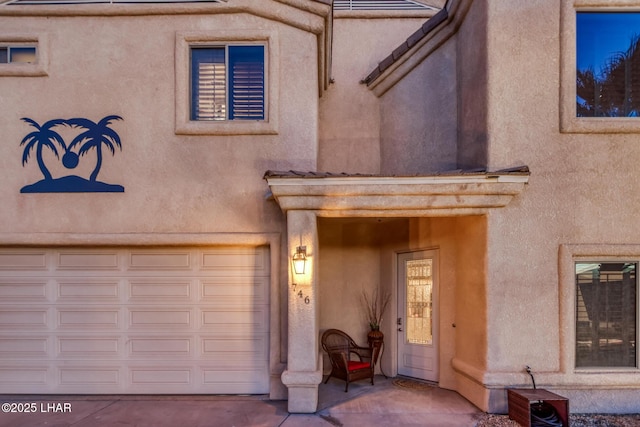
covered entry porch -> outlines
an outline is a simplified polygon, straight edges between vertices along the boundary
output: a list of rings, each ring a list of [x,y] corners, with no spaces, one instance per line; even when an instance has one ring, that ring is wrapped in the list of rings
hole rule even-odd
[[[290,268],[288,279],[288,347],[287,368],[282,375],[282,382],[288,389],[288,411],[295,413],[313,413],[318,408],[318,387],[323,375],[323,358],[319,343],[320,331],[329,328],[344,329],[358,341],[365,342],[368,327],[360,308],[362,292],[377,289],[380,293],[388,292],[392,297],[381,327],[385,335],[385,348],[380,365],[387,375],[396,376],[399,364],[397,317],[401,299],[398,295],[398,256],[423,249],[435,253],[439,287],[438,314],[434,320],[437,354],[437,380],[441,387],[455,390],[475,403],[483,396],[476,396],[479,384],[474,384],[472,371],[482,369],[486,352],[486,306],[484,298],[487,232],[486,217],[493,209],[504,207],[523,190],[529,176],[527,167],[493,172],[460,172],[423,176],[397,177],[280,172],[267,172],[265,176],[273,196],[287,216],[288,252],[291,258],[299,246],[306,248],[305,274],[297,274]]]

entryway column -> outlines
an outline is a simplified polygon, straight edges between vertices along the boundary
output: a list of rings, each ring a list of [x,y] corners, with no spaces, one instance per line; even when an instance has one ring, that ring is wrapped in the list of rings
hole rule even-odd
[[[288,271],[288,349],[287,368],[282,375],[282,383],[288,387],[288,411],[294,413],[312,413],[316,411],[318,403],[318,386],[322,380],[322,360],[319,356],[318,286],[318,240],[316,215],[313,211],[293,210],[287,212],[288,250]],[[295,273],[291,264],[292,257],[299,246],[306,247],[306,260],[304,273],[300,274]]]

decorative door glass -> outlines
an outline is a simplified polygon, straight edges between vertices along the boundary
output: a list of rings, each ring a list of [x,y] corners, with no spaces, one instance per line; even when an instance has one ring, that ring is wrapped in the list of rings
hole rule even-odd
[[[407,324],[406,339],[408,344],[416,344],[431,345],[433,342],[432,326],[433,320],[433,278],[432,274],[433,268],[433,259],[406,260],[406,308]]]

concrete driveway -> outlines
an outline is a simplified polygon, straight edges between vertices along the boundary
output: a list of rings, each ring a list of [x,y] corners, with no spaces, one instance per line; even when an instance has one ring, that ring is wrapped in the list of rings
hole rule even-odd
[[[286,401],[270,401],[264,396],[73,396],[48,395],[42,396],[8,395],[0,396],[2,411],[0,415],[0,427],[67,427],[123,427],[128,426],[147,427],[239,427],[252,426],[275,427],[388,426],[453,427],[474,427],[483,413],[457,393],[413,381],[400,381],[376,376],[376,385],[372,386],[365,381],[351,383],[349,393],[344,392],[344,382],[334,379],[320,386],[319,409],[315,414],[288,414]]]

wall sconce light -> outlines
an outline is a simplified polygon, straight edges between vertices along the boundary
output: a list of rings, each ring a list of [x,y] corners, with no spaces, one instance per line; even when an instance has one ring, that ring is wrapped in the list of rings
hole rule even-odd
[[[293,267],[296,274],[305,274],[306,261],[307,257],[306,250],[306,246],[298,246],[296,249],[296,253],[293,255],[292,260]]]

